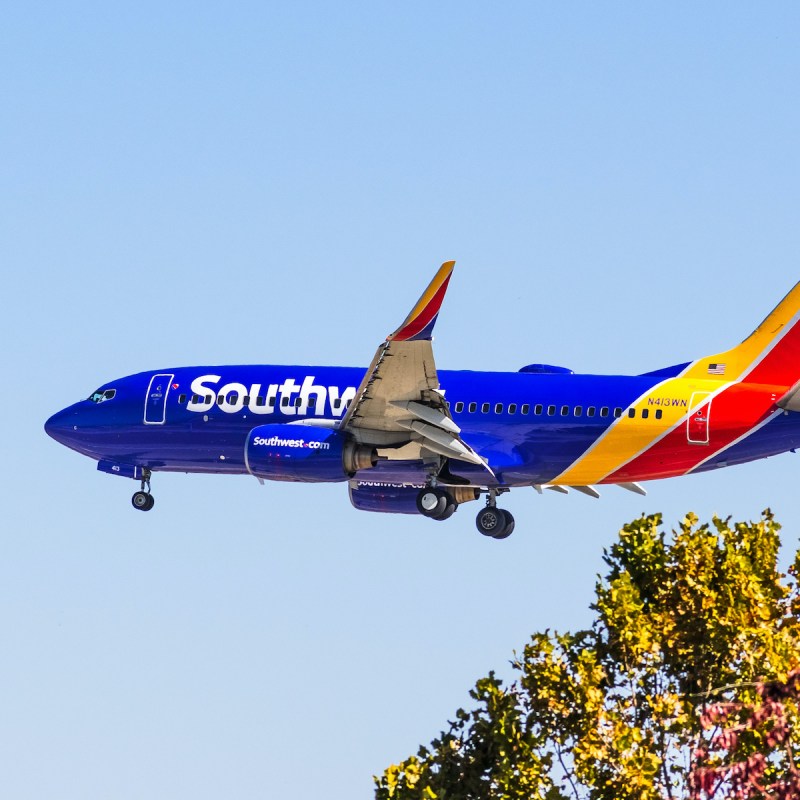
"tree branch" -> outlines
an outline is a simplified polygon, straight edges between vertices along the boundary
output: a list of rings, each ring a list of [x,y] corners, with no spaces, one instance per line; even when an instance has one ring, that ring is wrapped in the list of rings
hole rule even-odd
[[[556,752],[558,760],[571,787],[573,793],[576,800],[580,800],[580,796],[578,793],[577,788],[572,778],[571,772],[565,765],[562,755],[562,749],[560,743],[556,742]]]
[[[688,698],[704,698],[727,691],[735,689],[748,688],[756,688],[759,684],[756,682],[742,682],[740,683],[734,683],[700,692],[689,694],[685,696]]]

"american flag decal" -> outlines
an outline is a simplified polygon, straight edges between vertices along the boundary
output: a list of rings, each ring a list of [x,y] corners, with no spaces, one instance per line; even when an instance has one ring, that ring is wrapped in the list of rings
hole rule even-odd
[[[726,363],[710,363],[707,370],[708,374],[713,375],[725,375]]]

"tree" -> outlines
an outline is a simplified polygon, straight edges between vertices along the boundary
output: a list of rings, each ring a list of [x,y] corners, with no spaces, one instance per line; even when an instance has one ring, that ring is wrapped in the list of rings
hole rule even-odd
[[[797,702],[800,697],[800,670],[793,670],[785,681],[761,681],[754,683],[758,699],[750,703],[739,701],[714,703],[701,716],[702,728],[714,731],[709,743],[704,743],[695,751],[689,783],[693,800],[704,800],[712,798],[722,791],[729,796],[742,800],[752,798],[769,797],[775,800],[795,800],[800,797],[800,770],[796,764],[791,732],[797,723],[796,716]],[[741,753],[740,743],[746,736],[750,741],[749,752]],[[767,778],[768,772],[775,778],[771,781]],[[792,710],[795,721],[791,721]]]
[[[782,800],[799,794],[779,794],[798,768],[798,670],[800,666],[800,600],[796,580],[800,567],[800,551],[787,577],[778,571],[779,527],[768,509],[756,523],[735,523],[717,518],[703,525],[690,513],[667,541],[659,515],[644,516],[625,526],[604,558],[608,571],[596,584],[595,620],[590,630],[563,634],[538,632],[511,663],[517,679],[507,688],[492,672],[469,693],[476,706],[471,712],[459,709],[447,729],[428,746],[376,778],[376,800],[484,800],[488,798],[524,798],[598,800],[755,797],[754,791],[769,791]]]

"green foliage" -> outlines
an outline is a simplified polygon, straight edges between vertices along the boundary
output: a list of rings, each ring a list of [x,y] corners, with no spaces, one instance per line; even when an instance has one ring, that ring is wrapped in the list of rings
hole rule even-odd
[[[469,696],[479,704],[472,713],[459,709],[449,729],[432,742],[430,748],[421,747],[417,755],[387,769],[381,779],[377,797],[464,800],[475,798],[502,797],[523,800],[538,796],[556,799],[560,794],[545,794],[552,785],[547,776],[550,766],[550,759],[543,746],[543,741],[530,730],[522,714],[523,705],[516,689],[504,690],[501,681],[491,672],[488,677],[479,680]]]
[[[469,693],[478,706],[473,711],[458,710],[455,721],[430,746],[376,778],[376,800],[482,800],[496,798],[586,798],[590,800],[645,800],[688,796],[693,755],[704,750],[719,732],[701,723],[708,705],[722,700],[755,703],[758,680],[783,680],[800,665],[800,599],[796,584],[778,571],[779,527],[768,509],[756,523],[734,523],[716,518],[704,526],[690,513],[667,542],[659,515],[640,517],[621,529],[618,540],[605,554],[606,574],[596,585],[595,620],[591,630],[562,634],[547,632],[535,634],[512,664],[519,677],[508,689],[491,673]],[[774,758],[775,737],[751,730],[736,743],[735,757],[763,759],[765,778],[777,779],[774,771],[785,768],[786,757]],[[800,746],[800,729],[791,725],[781,745],[791,754]],[[796,577],[800,568],[800,551],[789,574]]]

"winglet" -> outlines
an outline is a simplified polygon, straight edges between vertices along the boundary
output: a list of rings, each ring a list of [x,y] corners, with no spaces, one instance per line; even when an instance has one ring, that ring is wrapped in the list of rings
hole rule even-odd
[[[387,337],[387,341],[400,341],[431,340],[432,332],[456,261],[448,261],[441,266],[413,309],[399,328]]]

